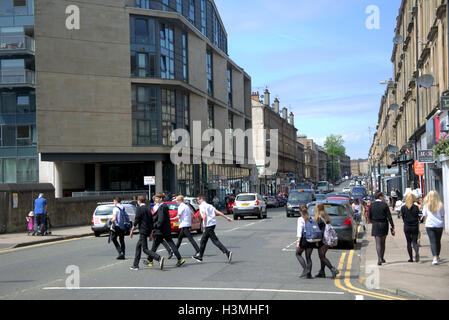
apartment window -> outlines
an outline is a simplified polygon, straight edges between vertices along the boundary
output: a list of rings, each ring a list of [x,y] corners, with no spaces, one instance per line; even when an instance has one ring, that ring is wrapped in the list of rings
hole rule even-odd
[[[184,81],[188,81],[188,69],[187,50],[187,35],[188,34],[184,33],[182,35],[182,52],[183,70],[183,79]]]
[[[209,128],[211,129],[215,128],[214,110],[214,105],[209,105],[208,109],[208,113],[209,117],[208,116],[209,122]]]
[[[228,67],[227,72],[227,82],[228,100],[228,106],[232,107],[233,103],[232,105],[232,68]]]
[[[17,146],[27,146],[31,145],[31,133],[30,126],[17,126]]]
[[[182,94],[182,98],[184,113],[184,124],[185,128],[189,133],[190,131],[190,112],[189,95],[187,94]]]
[[[175,79],[174,62],[174,31],[173,27],[165,24],[161,24],[160,29],[161,56],[161,79]]]
[[[201,31],[203,35],[206,35],[206,0],[201,0]]]
[[[169,11],[169,0],[162,0],[162,10],[167,11]]]
[[[193,25],[195,21],[195,0],[189,0],[189,20]]]
[[[213,11],[212,16],[213,25],[214,37],[214,43],[217,47],[218,45],[218,34],[219,24],[217,16],[215,12],[216,11]]]
[[[139,86],[134,85],[132,88],[132,101],[133,135],[133,145],[154,145],[158,144],[158,123],[159,115],[157,111],[158,92],[157,87]]]
[[[207,80],[207,87],[209,95],[213,96],[213,63],[212,54],[211,52],[207,52],[206,57],[206,62]]]
[[[147,77],[148,75],[148,54],[146,53],[138,53],[137,56],[137,73],[139,77]]]
[[[182,14],[183,10],[182,5],[183,0],[176,0],[176,9],[178,13]]]
[[[234,128],[233,114],[229,113],[228,118],[228,129],[229,129],[233,130]]]
[[[135,23],[136,36],[145,37],[146,39],[149,35],[148,28],[148,23],[147,19],[137,19],[136,18]]]
[[[137,0],[136,2],[136,6],[140,8],[149,9],[150,9],[150,0]]]
[[[13,1],[14,11],[14,15],[27,15],[27,1],[25,0],[15,0]]]
[[[17,183],[17,167],[16,160],[15,158],[13,159],[3,159],[3,168],[5,173],[4,178],[4,182],[7,183]]]
[[[170,137],[171,133],[175,130],[176,124],[176,114],[175,93],[173,90],[165,89],[161,89],[161,101],[162,123],[162,144],[166,146],[174,146],[175,141],[170,141]]]

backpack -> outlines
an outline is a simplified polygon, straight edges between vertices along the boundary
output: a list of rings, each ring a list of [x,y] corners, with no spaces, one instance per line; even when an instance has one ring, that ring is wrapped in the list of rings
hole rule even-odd
[[[323,242],[324,244],[330,247],[334,247],[337,246],[338,242],[338,236],[336,231],[333,226],[329,223],[330,224],[326,224],[325,231],[324,230]]]
[[[119,228],[126,233],[130,231],[131,229],[131,223],[129,217],[124,208],[122,210],[120,207],[116,207],[120,210],[120,217],[118,225]]]
[[[321,241],[323,238],[323,234],[316,221],[314,221],[311,217],[305,224],[304,232],[304,236],[307,242],[311,242],[312,243]]]

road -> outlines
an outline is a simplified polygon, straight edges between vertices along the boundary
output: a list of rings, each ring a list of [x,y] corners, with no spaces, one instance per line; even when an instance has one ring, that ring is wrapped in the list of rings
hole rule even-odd
[[[228,263],[226,257],[209,241],[203,263],[195,262],[191,257],[195,252],[186,239],[179,252],[186,258],[186,264],[180,268],[175,267],[176,259],[168,260],[164,271],[160,271],[157,267],[131,271],[132,260],[137,239],[127,239],[127,260],[121,261],[115,260],[116,252],[112,244],[107,245],[107,237],[70,240],[0,253],[0,299],[123,299],[228,300],[297,300],[320,299],[331,300],[380,299],[384,300],[390,298],[378,291],[367,291],[357,282],[360,268],[360,242],[355,250],[336,249],[328,251],[328,259],[342,272],[336,280],[331,279],[329,269],[326,279],[300,279],[301,268],[295,257],[296,227],[297,218],[286,218],[285,208],[269,209],[268,220],[248,219],[228,222],[221,218],[217,219],[217,234],[220,239],[233,253],[233,263]],[[79,288],[71,289],[66,287],[66,283],[70,284],[71,274],[65,272],[69,266],[76,266],[80,276]],[[315,250],[313,254],[313,274],[317,274],[319,267],[318,255]],[[194,236],[199,243],[200,236]],[[167,253],[160,249],[162,255]]]

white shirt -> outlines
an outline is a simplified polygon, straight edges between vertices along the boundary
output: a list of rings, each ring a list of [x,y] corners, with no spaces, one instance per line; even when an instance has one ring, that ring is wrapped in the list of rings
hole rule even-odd
[[[297,223],[297,238],[301,238],[303,237],[303,233],[305,226],[305,222],[303,217],[299,217]]]
[[[120,218],[120,209],[124,210],[123,209],[125,208],[120,204],[119,204],[113,208],[113,215],[116,215],[116,221],[114,223],[115,226],[119,226]]]
[[[180,223],[179,228],[184,228],[191,227],[191,216],[192,212],[189,206],[184,203],[181,203],[178,208],[178,216],[180,217],[179,220]]]
[[[158,208],[159,210],[160,204],[158,203],[156,203],[153,207],[152,209],[154,213],[157,212]]]
[[[209,204],[204,201],[200,206],[200,211],[203,215],[204,212],[206,215],[206,222],[207,220],[206,227],[216,226],[216,218],[215,211],[215,207]]]
[[[431,228],[443,228],[444,226],[444,207],[442,206],[440,210],[438,212],[434,213],[433,213],[429,210],[427,205],[426,204],[423,208],[423,216],[427,217],[426,220],[426,227]]]

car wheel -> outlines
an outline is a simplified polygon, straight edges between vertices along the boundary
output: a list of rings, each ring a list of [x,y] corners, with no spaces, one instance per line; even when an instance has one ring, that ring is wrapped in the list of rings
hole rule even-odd
[[[352,250],[353,249],[355,248],[355,244],[354,241],[349,241],[348,244],[348,249]]]
[[[101,233],[99,232],[94,232],[95,236],[96,237],[100,237]]]
[[[240,218],[236,215],[234,215],[233,218],[234,220],[238,220]]]

